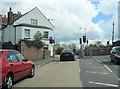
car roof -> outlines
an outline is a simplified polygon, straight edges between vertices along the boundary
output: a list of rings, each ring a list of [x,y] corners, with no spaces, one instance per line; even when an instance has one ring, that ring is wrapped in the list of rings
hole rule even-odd
[[[115,48],[120,48],[120,46],[114,46],[116,47],[112,47]]]
[[[15,51],[17,50],[7,49],[0,49],[0,51]]]

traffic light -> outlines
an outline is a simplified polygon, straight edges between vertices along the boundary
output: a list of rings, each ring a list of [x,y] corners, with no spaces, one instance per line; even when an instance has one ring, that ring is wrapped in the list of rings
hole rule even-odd
[[[85,44],[86,40],[86,36],[83,36],[83,41]]]
[[[107,41],[107,44],[109,44],[109,41]]]
[[[50,44],[55,43],[55,42],[51,36],[49,39],[49,42]]]
[[[51,43],[52,45],[52,40],[53,40],[51,36],[49,39],[50,44]]]
[[[79,42],[80,40],[80,44],[82,44],[82,39],[80,37]]]
[[[87,43],[88,45],[88,41],[87,39]]]

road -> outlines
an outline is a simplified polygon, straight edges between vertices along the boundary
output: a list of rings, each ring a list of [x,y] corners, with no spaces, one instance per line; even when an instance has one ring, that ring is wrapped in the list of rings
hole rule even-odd
[[[38,64],[38,67],[36,69],[36,73],[34,78],[26,78],[23,80],[16,83],[13,87],[118,87],[120,81],[120,77],[118,77],[118,70],[120,65],[114,65],[114,64],[110,62],[110,60],[109,56],[94,56],[94,57],[79,59],[76,58],[76,61],[62,61],[62,62],[57,59],[54,61],[41,67],[40,68]]]

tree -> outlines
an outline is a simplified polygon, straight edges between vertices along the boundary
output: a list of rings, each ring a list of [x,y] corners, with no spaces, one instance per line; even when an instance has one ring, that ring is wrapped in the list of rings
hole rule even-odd
[[[39,31],[38,30],[34,36],[34,40],[29,40],[25,39],[23,40],[27,45],[29,47],[33,46],[38,48],[39,49],[45,46],[46,44],[42,41],[43,37]]]
[[[43,36],[38,30],[34,36],[34,40],[42,40],[43,38]]]
[[[60,43],[58,42],[56,42],[53,47],[54,50],[58,49],[59,47],[60,49]]]
[[[69,49],[76,49],[76,44],[75,43],[71,43],[70,45],[69,43]]]
[[[60,54],[64,48],[61,47],[55,50],[56,52],[56,54],[60,55]]]
[[[65,49],[68,49],[68,46],[65,44],[61,44],[61,47]]]

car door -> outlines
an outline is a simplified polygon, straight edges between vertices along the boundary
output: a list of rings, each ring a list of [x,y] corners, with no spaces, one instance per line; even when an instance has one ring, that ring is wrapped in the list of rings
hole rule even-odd
[[[115,57],[115,48],[113,48],[112,51],[111,55],[112,59],[113,61]]]
[[[23,67],[21,63],[22,62],[19,62],[14,52],[15,51],[8,51],[7,55],[7,59],[9,63],[10,67],[10,69],[14,74],[14,80],[16,80],[22,77],[23,75],[23,71],[22,73]]]
[[[30,72],[31,68],[30,64],[26,61],[24,61],[22,60],[26,58],[22,57],[24,56],[19,53],[20,52],[15,51],[15,53],[20,63],[22,64],[24,76],[28,74]]]

